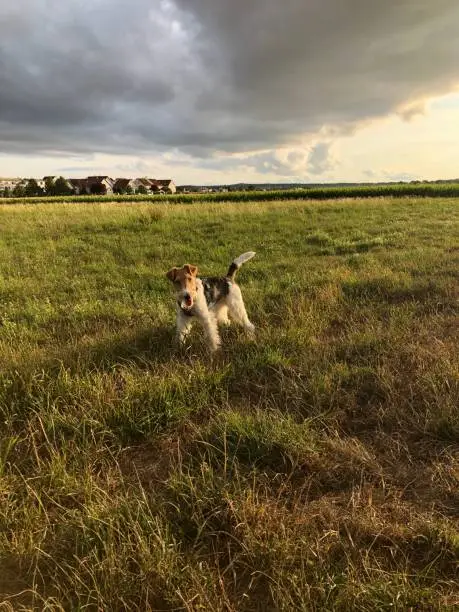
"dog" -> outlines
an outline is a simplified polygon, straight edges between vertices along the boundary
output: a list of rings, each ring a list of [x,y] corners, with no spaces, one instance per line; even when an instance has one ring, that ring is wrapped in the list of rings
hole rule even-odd
[[[249,336],[253,337],[255,328],[248,317],[240,288],[235,282],[235,276],[240,267],[255,256],[255,252],[249,251],[241,255],[232,261],[225,276],[198,277],[198,269],[196,265],[185,264],[180,268],[175,267],[168,271],[166,276],[174,284],[176,291],[176,316],[177,336],[179,343],[183,345],[195,319],[199,320],[203,327],[209,347],[212,352],[217,351],[221,343],[218,324],[228,325],[233,321],[243,326]]]

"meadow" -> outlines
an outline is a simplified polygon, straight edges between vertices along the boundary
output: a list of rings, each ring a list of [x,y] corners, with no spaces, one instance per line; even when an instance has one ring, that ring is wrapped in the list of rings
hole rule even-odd
[[[375,199],[303,200],[174,203],[120,202],[7,204],[0,208],[0,610],[183,610],[190,611],[431,610],[459,609],[459,205],[452,197],[379,198]],[[173,265],[195,263],[203,274],[224,273],[232,257],[253,249],[258,255],[241,269],[238,279],[257,334],[253,342],[235,327],[223,331],[223,351],[212,360],[197,329],[186,350],[174,346],[174,297],[164,273]]]

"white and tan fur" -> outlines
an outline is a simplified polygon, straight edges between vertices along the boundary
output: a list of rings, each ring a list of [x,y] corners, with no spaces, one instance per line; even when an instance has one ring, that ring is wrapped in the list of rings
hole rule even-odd
[[[180,344],[184,344],[195,320],[200,322],[204,330],[211,351],[217,351],[221,343],[218,325],[229,325],[232,321],[244,327],[248,335],[253,336],[255,328],[248,317],[240,288],[234,281],[236,273],[240,266],[254,256],[255,252],[248,252],[241,255],[232,262],[225,277],[197,277],[198,269],[195,265],[186,264],[179,268],[175,267],[167,272],[167,278],[173,282],[176,289],[176,318],[177,336]]]

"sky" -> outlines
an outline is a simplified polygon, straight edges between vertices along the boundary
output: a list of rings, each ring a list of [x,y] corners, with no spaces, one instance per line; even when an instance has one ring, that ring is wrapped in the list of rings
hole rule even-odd
[[[298,182],[377,181],[459,178],[459,2],[451,0],[216,0],[2,0],[0,7],[0,177],[59,175],[77,177],[97,174],[173,178],[177,184],[225,184],[239,182]]]

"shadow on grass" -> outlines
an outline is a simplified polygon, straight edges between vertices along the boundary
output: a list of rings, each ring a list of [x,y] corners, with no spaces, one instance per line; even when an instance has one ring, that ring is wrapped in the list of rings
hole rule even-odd
[[[353,300],[360,300],[383,301],[389,304],[419,303],[426,308],[433,302],[438,309],[446,310],[457,308],[457,304],[456,297],[449,292],[446,288],[433,282],[422,284],[417,283],[410,285],[395,285],[385,279],[368,279],[355,282],[346,282],[342,284],[342,289],[345,296]]]
[[[152,363],[164,363],[170,360],[176,350],[174,344],[174,330],[170,327],[161,326],[154,328],[149,328],[127,334],[119,335],[90,348],[84,354],[84,349],[76,351],[71,355],[70,361],[76,361],[81,360],[102,369],[109,369],[115,365],[125,362],[130,362],[140,366]]]
[[[81,373],[95,371],[110,371],[117,366],[125,364],[134,364],[140,369],[149,367],[153,364],[164,364],[171,360],[177,352],[174,340],[174,329],[170,326],[162,326],[132,331],[124,331],[117,330],[110,336],[104,338],[99,342],[83,343],[61,347],[40,364],[36,362],[30,365],[34,370],[39,369],[52,373],[58,371],[63,368]]]

